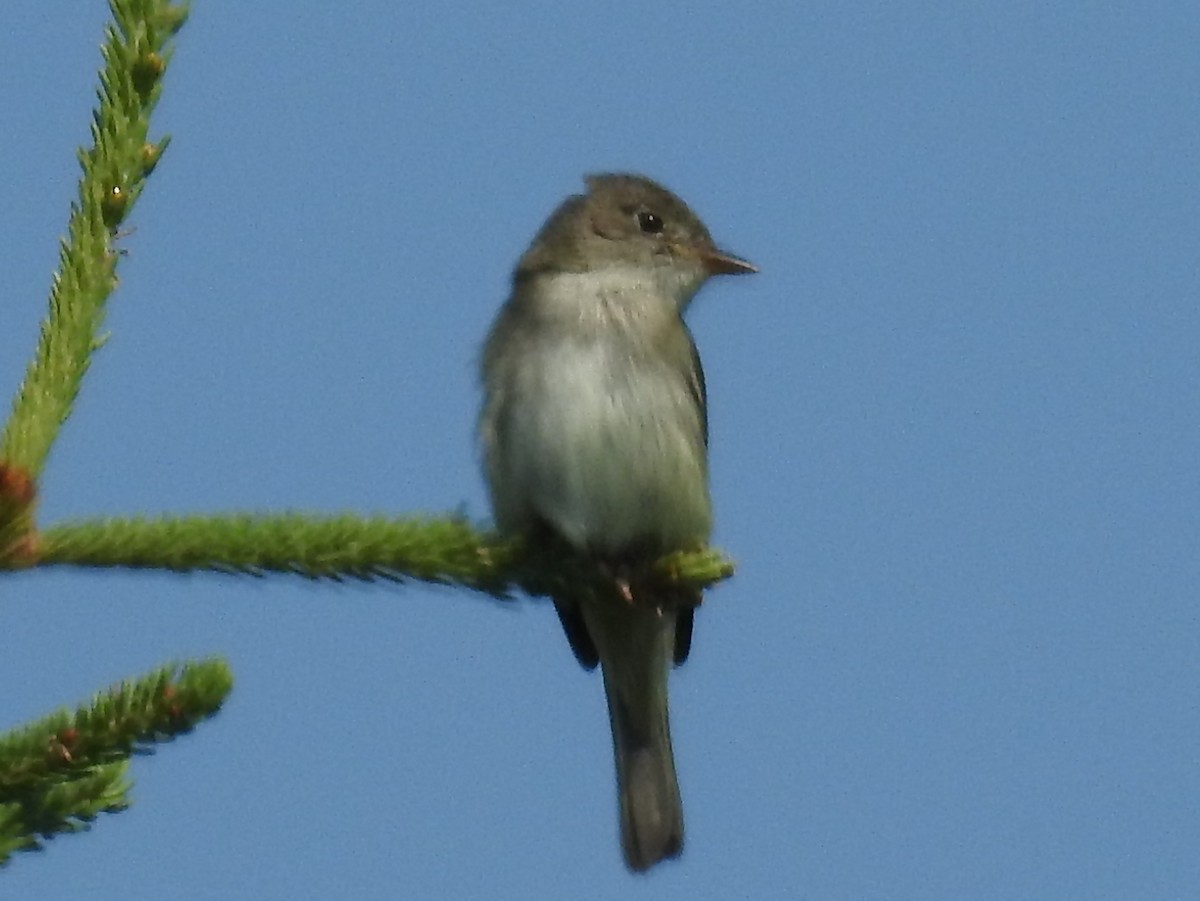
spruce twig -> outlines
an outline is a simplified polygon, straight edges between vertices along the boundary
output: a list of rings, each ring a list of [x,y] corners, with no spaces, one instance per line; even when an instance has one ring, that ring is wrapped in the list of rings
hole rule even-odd
[[[298,514],[258,515],[239,515],[114,519],[59,525],[42,532],[36,564],[163,569],[180,572],[209,571],[258,575],[283,572],[313,579],[412,580],[455,585],[505,598],[517,589],[533,595],[556,593],[564,586],[597,580],[596,570],[559,549],[533,548],[478,530],[463,518],[406,518],[366,517],[349,514],[324,517]],[[671,554],[654,565],[655,576],[664,583],[702,589],[732,574],[732,564],[714,550]]]
[[[225,662],[214,660],[164,667],[135,680],[127,681],[101,693],[74,711],[63,710],[0,736],[0,865],[6,862],[13,851],[38,849],[42,840],[58,834],[81,831],[101,812],[113,812],[129,806],[126,771],[130,755],[149,752],[154,744],[170,740],[216,714],[232,686],[232,676]]]
[[[117,283],[116,269],[120,254],[114,247],[116,232],[135,204],[169,140],[148,142],[149,117],[161,93],[162,77],[171,58],[170,40],[186,20],[187,8],[158,0],[109,0],[114,22],[106,28],[98,103],[91,128],[92,146],[77,153],[82,172],[77,199],[72,205],[66,237],[61,243],[59,268],[53,276],[48,315],[42,326],[35,355],[29,366],[0,441],[0,461],[37,479],[60,427],[68,417],[94,350],[102,343],[101,329],[106,301]]]

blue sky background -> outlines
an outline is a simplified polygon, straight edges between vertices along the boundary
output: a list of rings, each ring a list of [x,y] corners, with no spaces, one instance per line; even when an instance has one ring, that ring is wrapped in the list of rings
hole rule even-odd
[[[673,727],[688,828],[684,858],[636,879],[620,863],[608,728],[599,678],[577,668],[545,603],[496,604],[455,590],[103,572],[36,572],[3,578],[0,725],[16,725],[171,659],[221,653],[235,668],[236,690],[218,719],[134,767],[136,807],[0,872],[4,898],[550,898],[763,899],[1193,898],[1200,883],[1200,481],[1199,477],[1200,11],[1194,3],[419,4],[199,3],[181,37],[155,125],[175,138],[135,212],[103,348],[45,472],[40,519],[243,510],[488,513],[473,443],[476,353],[517,257],[551,208],[591,170],[641,170],[681,193],[726,247],[760,264],[759,277],[709,285],[690,317],[708,371],[716,542],[739,561],[739,575],[707,598],[690,662],[672,678]],[[73,148],[87,140],[105,8],[101,1],[14,5],[0,34],[5,194],[0,390],[11,396],[33,348],[77,175]]]

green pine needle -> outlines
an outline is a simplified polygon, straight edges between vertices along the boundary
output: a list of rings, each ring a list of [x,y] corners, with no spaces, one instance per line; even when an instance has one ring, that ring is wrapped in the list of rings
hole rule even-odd
[[[224,661],[212,660],[165,667],[108,689],[74,711],[63,710],[0,736],[0,865],[15,851],[40,848],[40,839],[83,829],[100,813],[121,810],[129,805],[126,771],[129,757],[193,729],[198,723],[216,714],[232,686],[232,675]]]
[[[116,268],[120,253],[115,244],[118,228],[130,212],[167,143],[148,141],[149,118],[161,92],[161,81],[171,54],[167,44],[186,18],[188,8],[158,0],[110,0],[116,26],[107,27],[97,108],[93,113],[92,146],[77,153],[82,171],[77,200],[72,204],[66,239],[61,244],[59,268],[53,276],[48,316],[42,326],[38,345],[0,441],[0,460],[38,477],[60,427],[69,415],[94,349],[98,346],[106,301],[117,283]]]
[[[503,598],[518,589],[536,595],[553,593],[559,585],[598,580],[595,568],[555,547],[550,554],[478,530],[463,518],[393,518],[346,515],[323,517],[298,514],[234,515],[116,519],[53,526],[40,535],[39,565],[146,568],[252,574],[287,573],[313,579],[412,580],[461,586]],[[670,554],[652,568],[658,580],[701,589],[732,574],[732,565],[715,551]]]

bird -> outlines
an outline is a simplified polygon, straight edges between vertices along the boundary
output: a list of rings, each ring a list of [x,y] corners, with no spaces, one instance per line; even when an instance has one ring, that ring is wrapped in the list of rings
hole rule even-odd
[[[568,196],[551,214],[515,266],[511,292],[491,325],[480,360],[483,398],[478,427],[484,472],[498,531],[539,543],[554,542],[596,565],[614,587],[608,595],[553,599],[573,655],[585,669],[601,667],[613,740],[622,849],[627,868],[638,873],[682,852],[684,832],[683,813],[670,736],[667,687],[669,669],[689,657],[698,591],[674,597],[641,589],[634,574],[666,553],[706,546],[713,525],[708,479],[707,390],[701,360],[683,316],[695,294],[712,275],[756,273],[754,265],[717,247],[704,224],[683,200],[655,181],[638,174],[605,173],[585,177],[585,193]]]

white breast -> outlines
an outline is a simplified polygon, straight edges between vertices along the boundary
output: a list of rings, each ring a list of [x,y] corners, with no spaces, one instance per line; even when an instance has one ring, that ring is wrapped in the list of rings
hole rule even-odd
[[[633,544],[650,543],[666,550],[689,547],[706,541],[712,527],[702,420],[686,376],[628,339],[629,318],[654,312],[638,309],[622,286],[644,294],[645,286],[608,281],[587,287],[606,291],[604,299],[590,297],[581,284],[556,285],[557,311],[570,316],[570,307],[590,318],[583,329],[574,328],[570,339],[554,328],[555,337],[525,343],[520,365],[504,369],[504,421],[492,429],[488,468],[498,520],[520,527],[531,513],[546,521],[575,546],[617,556]],[[614,316],[601,313],[607,302]]]

